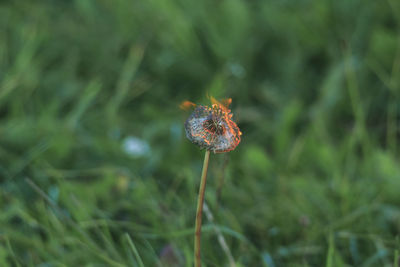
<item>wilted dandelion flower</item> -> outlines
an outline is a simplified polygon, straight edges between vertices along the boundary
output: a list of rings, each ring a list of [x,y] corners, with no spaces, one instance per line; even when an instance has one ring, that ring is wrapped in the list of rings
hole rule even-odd
[[[240,142],[241,133],[237,125],[232,119],[232,114],[228,107],[232,99],[227,100],[227,105],[224,105],[212,98],[211,99],[213,103],[211,107],[201,105],[196,107],[185,123],[186,137],[193,143],[202,148],[218,153],[227,152],[233,150]],[[187,105],[190,102],[186,102]]]

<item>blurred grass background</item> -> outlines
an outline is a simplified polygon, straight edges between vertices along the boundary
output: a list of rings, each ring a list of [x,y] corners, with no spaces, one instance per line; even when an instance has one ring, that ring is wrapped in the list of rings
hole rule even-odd
[[[0,1],[0,266],[192,266],[193,233],[196,197],[204,152],[185,139],[183,125],[188,113],[178,108],[183,99],[208,105],[207,93],[217,98],[232,97],[234,117],[243,133],[242,141],[235,151],[225,154],[212,155],[206,198],[215,222],[203,219],[202,256],[205,266],[229,266],[228,258],[218,242],[214,226],[223,233],[237,266],[364,266],[396,266],[400,247],[400,166],[399,162],[400,76],[400,1],[338,0],[261,1],[225,0],[221,1],[165,0],[131,1],[127,0],[25,1]],[[218,188],[223,179],[222,191]]]

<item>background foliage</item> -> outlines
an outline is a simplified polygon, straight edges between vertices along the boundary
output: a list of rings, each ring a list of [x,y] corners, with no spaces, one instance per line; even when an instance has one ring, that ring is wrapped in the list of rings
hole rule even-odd
[[[208,105],[207,93],[217,98],[232,97],[234,117],[243,133],[243,140],[236,150],[227,154],[212,155],[206,199],[215,221],[204,220],[203,259],[206,266],[228,266],[228,258],[218,242],[214,226],[222,232],[238,266],[394,266],[399,255],[400,209],[399,121],[400,111],[400,2],[395,0],[337,0],[262,1],[226,0],[221,1],[169,0],[130,1],[126,0],[26,1],[5,1],[0,4],[0,266],[126,266],[191,266],[195,205],[203,154],[184,137],[183,123],[188,114],[177,107],[185,99]]]

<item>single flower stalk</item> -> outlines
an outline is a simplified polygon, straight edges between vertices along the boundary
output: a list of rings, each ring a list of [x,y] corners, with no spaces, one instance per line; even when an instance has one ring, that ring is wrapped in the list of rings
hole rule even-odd
[[[226,100],[224,104],[211,97],[212,106],[210,107],[201,105],[197,106],[189,101],[185,101],[180,107],[186,108],[190,106],[195,106],[194,110],[185,123],[185,129],[187,138],[193,143],[197,145],[202,149],[206,149],[202,172],[199,191],[197,206],[195,226],[194,257],[195,267],[201,267],[200,247],[201,235],[201,229],[202,215],[208,167],[209,164],[210,152],[219,153],[227,152],[233,150],[240,143],[241,137],[241,132],[236,124],[232,119],[232,115],[231,110],[227,108],[231,102],[231,99]]]

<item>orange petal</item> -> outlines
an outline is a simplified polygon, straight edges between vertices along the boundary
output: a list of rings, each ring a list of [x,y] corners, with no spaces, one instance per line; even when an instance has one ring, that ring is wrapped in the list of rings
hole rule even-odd
[[[209,98],[213,105],[214,104],[215,104],[221,107],[224,111],[228,111],[229,109],[229,105],[232,103],[232,99],[231,98],[223,99],[220,101],[216,100],[214,97],[210,96],[209,97]]]
[[[189,110],[191,108],[196,106],[197,105],[192,102],[186,100],[182,102],[179,107],[184,110]]]

